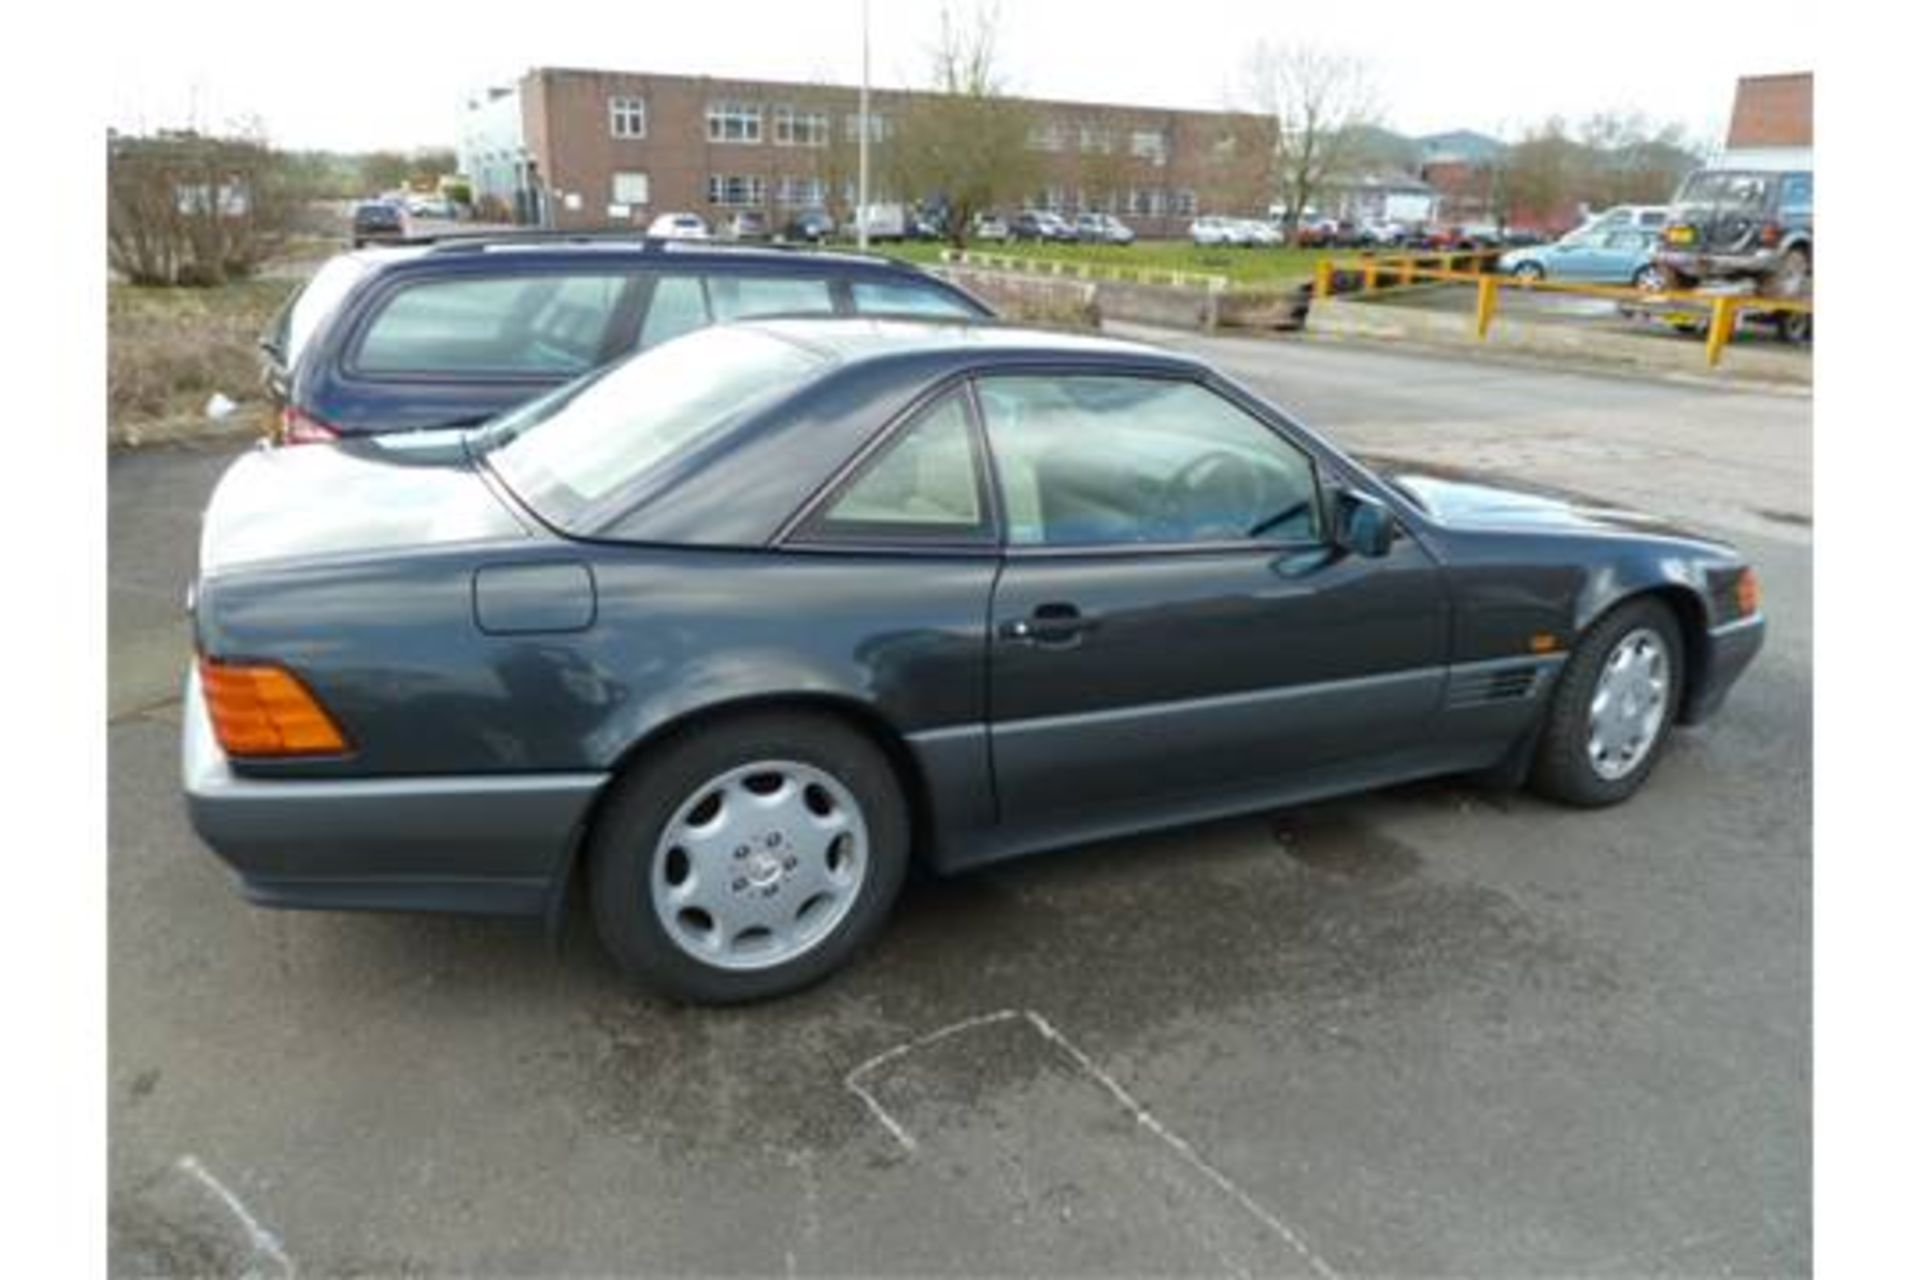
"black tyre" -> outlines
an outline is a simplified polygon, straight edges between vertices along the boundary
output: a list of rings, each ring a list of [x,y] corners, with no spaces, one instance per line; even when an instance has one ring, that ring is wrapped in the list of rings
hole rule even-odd
[[[1666,276],[1664,270],[1655,265],[1648,265],[1639,269],[1632,278],[1632,285],[1642,291],[1653,292],[1662,291],[1666,285]]]
[[[603,943],[623,970],[672,998],[697,1003],[733,1003],[785,994],[814,983],[843,964],[882,928],[900,888],[909,861],[910,823],[898,781],[884,752],[860,732],[829,714],[797,711],[741,716],[689,731],[648,754],[622,777],[591,832],[587,849],[592,914]]]
[[[1643,598],[1621,604],[1590,627],[1566,663],[1548,706],[1531,771],[1531,788],[1545,797],[1576,807],[1600,807],[1625,800],[1638,790],[1652,770],[1666,742],[1683,692],[1684,666],[1683,637],[1673,612],[1659,600]]]
[[[1546,273],[1543,267],[1537,263],[1528,261],[1518,264],[1514,269],[1512,274],[1516,279],[1530,281],[1538,281],[1544,279]]]

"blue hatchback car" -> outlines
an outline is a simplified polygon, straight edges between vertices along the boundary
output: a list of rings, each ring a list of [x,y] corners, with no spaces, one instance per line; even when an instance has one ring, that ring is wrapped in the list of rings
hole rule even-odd
[[[607,236],[519,234],[456,238],[341,254],[326,263],[286,305],[261,341],[263,383],[277,413],[281,443],[322,442],[346,437],[464,426],[482,422],[611,362],[712,323],[768,315],[886,315],[980,320],[994,313],[968,292],[906,263],[878,257]]]
[[[1652,258],[1660,237],[1658,231],[1642,229],[1579,230],[1552,243],[1511,250],[1499,259],[1500,270],[1517,278],[1537,280],[1546,279],[1656,288],[1660,282],[1660,273]]]

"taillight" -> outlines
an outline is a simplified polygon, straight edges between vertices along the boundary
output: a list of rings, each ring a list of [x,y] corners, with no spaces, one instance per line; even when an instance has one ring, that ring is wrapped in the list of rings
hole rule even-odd
[[[1754,615],[1759,611],[1761,600],[1759,584],[1754,570],[1750,566],[1740,572],[1735,585],[1735,605],[1741,617],[1748,617]]]
[[[336,441],[341,438],[341,433],[320,419],[289,406],[282,412],[280,443],[287,444],[326,443]]]
[[[246,758],[343,754],[349,748],[343,734],[307,687],[288,670],[272,664],[230,664],[202,657],[198,663],[203,695],[216,738],[228,756]]]
[[[1778,244],[1782,236],[1782,226],[1775,222],[1766,222],[1759,228],[1759,241],[1761,245],[1770,247]]]

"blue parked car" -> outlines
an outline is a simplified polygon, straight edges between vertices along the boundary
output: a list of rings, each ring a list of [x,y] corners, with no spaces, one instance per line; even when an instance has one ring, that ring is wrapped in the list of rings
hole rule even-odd
[[[637,237],[629,233],[501,233],[345,253],[332,258],[289,302],[261,341],[263,383],[280,418],[277,440],[292,445],[351,437],[475,425],[628,355],[712,324],[772,314],[935,316],[974,321],[993,318],[989,307],[963,290],[906,263],[879,257]]]
[[[1578,230],[1553,243],[1511,250],[1499,259],[1499,270],[1520,279],[1537,280],[1546,279],[1624,285],[1653,289],[1660,287],[1663,275],[1652,260],[1660,234],[1651,230],[1619,229],[1598,231]]]

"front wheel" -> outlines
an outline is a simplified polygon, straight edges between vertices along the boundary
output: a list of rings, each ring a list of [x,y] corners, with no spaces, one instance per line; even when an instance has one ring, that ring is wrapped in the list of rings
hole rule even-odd
[[[1536,282],[1545,278],[1544,268],[1536,262],[1529,261],[1518,264],[1513,271],[1514,277],[1519,280],[1531,282]]]
[[[1655,599],[1629,601],[1601,618],[1580,641],[1562,672],[1550,702],[1534,760],[1530,784],[1545,797],[1575,806],[1598,807],[1625,801],[1645,782],[1664,746],[1679,705],[1683,675],[1683,642],[1673,611]]]
[[[885,754],[863,735],[834,717],[809,711],[745,716],[688,733],[645,757],[623,778],[591,834],[588,849],[592,909],[601,940],[623,970],[675,998],[695,1003],[730,1003],[786,994],[826,977],[879,931],[905,878],[911,830],[899,786]]]

